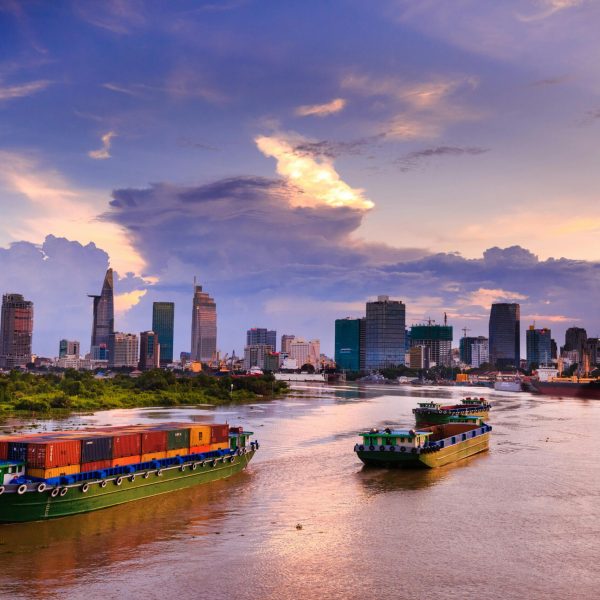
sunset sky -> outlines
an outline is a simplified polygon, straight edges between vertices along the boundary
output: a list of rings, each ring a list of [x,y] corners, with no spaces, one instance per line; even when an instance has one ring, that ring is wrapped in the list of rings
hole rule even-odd
[[[384,293],[407,303],[408,325],[430,317],[440,322],[445,310],[455,328],[455,345],[465,325],[472,335],[487,334],[489,307],[493,301],[520,301],[523,331],[530,323],[551,328],[560,345],[568,326],[586,326],[589,335],[600,335],[600,35],[600,2],[593,0],[356,0],[285,2],[277,0],[80,1],[0,0],[0,293],[20,292],[35,303],[34,353],[54,356],[60,338],[79,339],[87,353],[91,329],[91,293],[98,293],[108,264],[116,270],[117,330],[137,332],[151,328],[151,302],[168,299],[176,302],[176,354],[189,348],[193,275],[218,302],[220,350],[242,352],[245,329],[257,325],[322,341],[322,349],[332,355],[334,318],[363,314],[365,300]]]

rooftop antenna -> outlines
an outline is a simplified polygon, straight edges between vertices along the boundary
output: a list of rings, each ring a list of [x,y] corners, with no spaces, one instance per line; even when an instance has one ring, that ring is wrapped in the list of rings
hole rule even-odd
[[[447,326],[447,314],[448,313],[444,312],[444,326]]]

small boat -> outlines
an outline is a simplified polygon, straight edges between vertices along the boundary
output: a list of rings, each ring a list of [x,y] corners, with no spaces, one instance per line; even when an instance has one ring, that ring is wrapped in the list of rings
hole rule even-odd
[[[462,400],[461,404],[445,405],[431,401],[427,402],[418,403],[418,407],[413,409],[417,426],[422,426],[446,423],[457,417],[472,416],[478,417],[487,420],[491,406],[484,398],[468,397]]]
[[[511,375],[508,376],[504,375],[499,375],[497,379],[494,383],[494,388],[496,391],[507,392],[519,392],[523,391],[523,382],[519,376]]]
[[[359,433],[363,442],[355,445],[354,450],[361,461],[367,465],[385,467],[418,467],[435,468],[455,462],[489,449],[489,439],[492,428],[477,417],[466,417],[456,421],[414,429],[375,429]]]

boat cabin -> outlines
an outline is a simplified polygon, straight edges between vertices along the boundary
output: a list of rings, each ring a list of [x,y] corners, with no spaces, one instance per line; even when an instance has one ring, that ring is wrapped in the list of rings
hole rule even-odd
[[[25,463],[16,461],[8,461],[0,460],[0,485],[6,485],[10,483],[14,478],[24,476],[25,472]]]
[[[244,448],[253,432],[245,431],[241,430],[241,428],[230,428],[229,438],[230,444],[230,448],[233,450]]]
[[[411,429],[409,430],[396,430],[386,429],[384,430],[372,430],[368,432],[362,432],[359,434],[363,439],[363,444],[367,447],[373,446],[377,447],[384,446],[395,446],[409,448],[419,448],[425,446],[432,432]]]

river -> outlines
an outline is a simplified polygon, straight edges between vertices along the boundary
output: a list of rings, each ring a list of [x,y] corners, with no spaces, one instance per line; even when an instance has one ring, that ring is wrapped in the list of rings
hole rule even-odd
[[[299,386],[293,397],[260,404],[218,408],[117,410],[55,422],[26,423],[47,428],[194,419],[237,422],[254,432],[262,447],[246,471],[224,481],[89,514],[40,523],[0,525],[0,598],[150,598],[258,600],[347,599],[558,599],[600,598],[600,401],[555,398],[454,388]],[[474,392],[487,397],[493,404],[490,420],[493,428],[490,451],[437,470],[390,471],[363,467],[352,450],[362,428],[412,425],[411,409],[423,398],[459,399]]]

